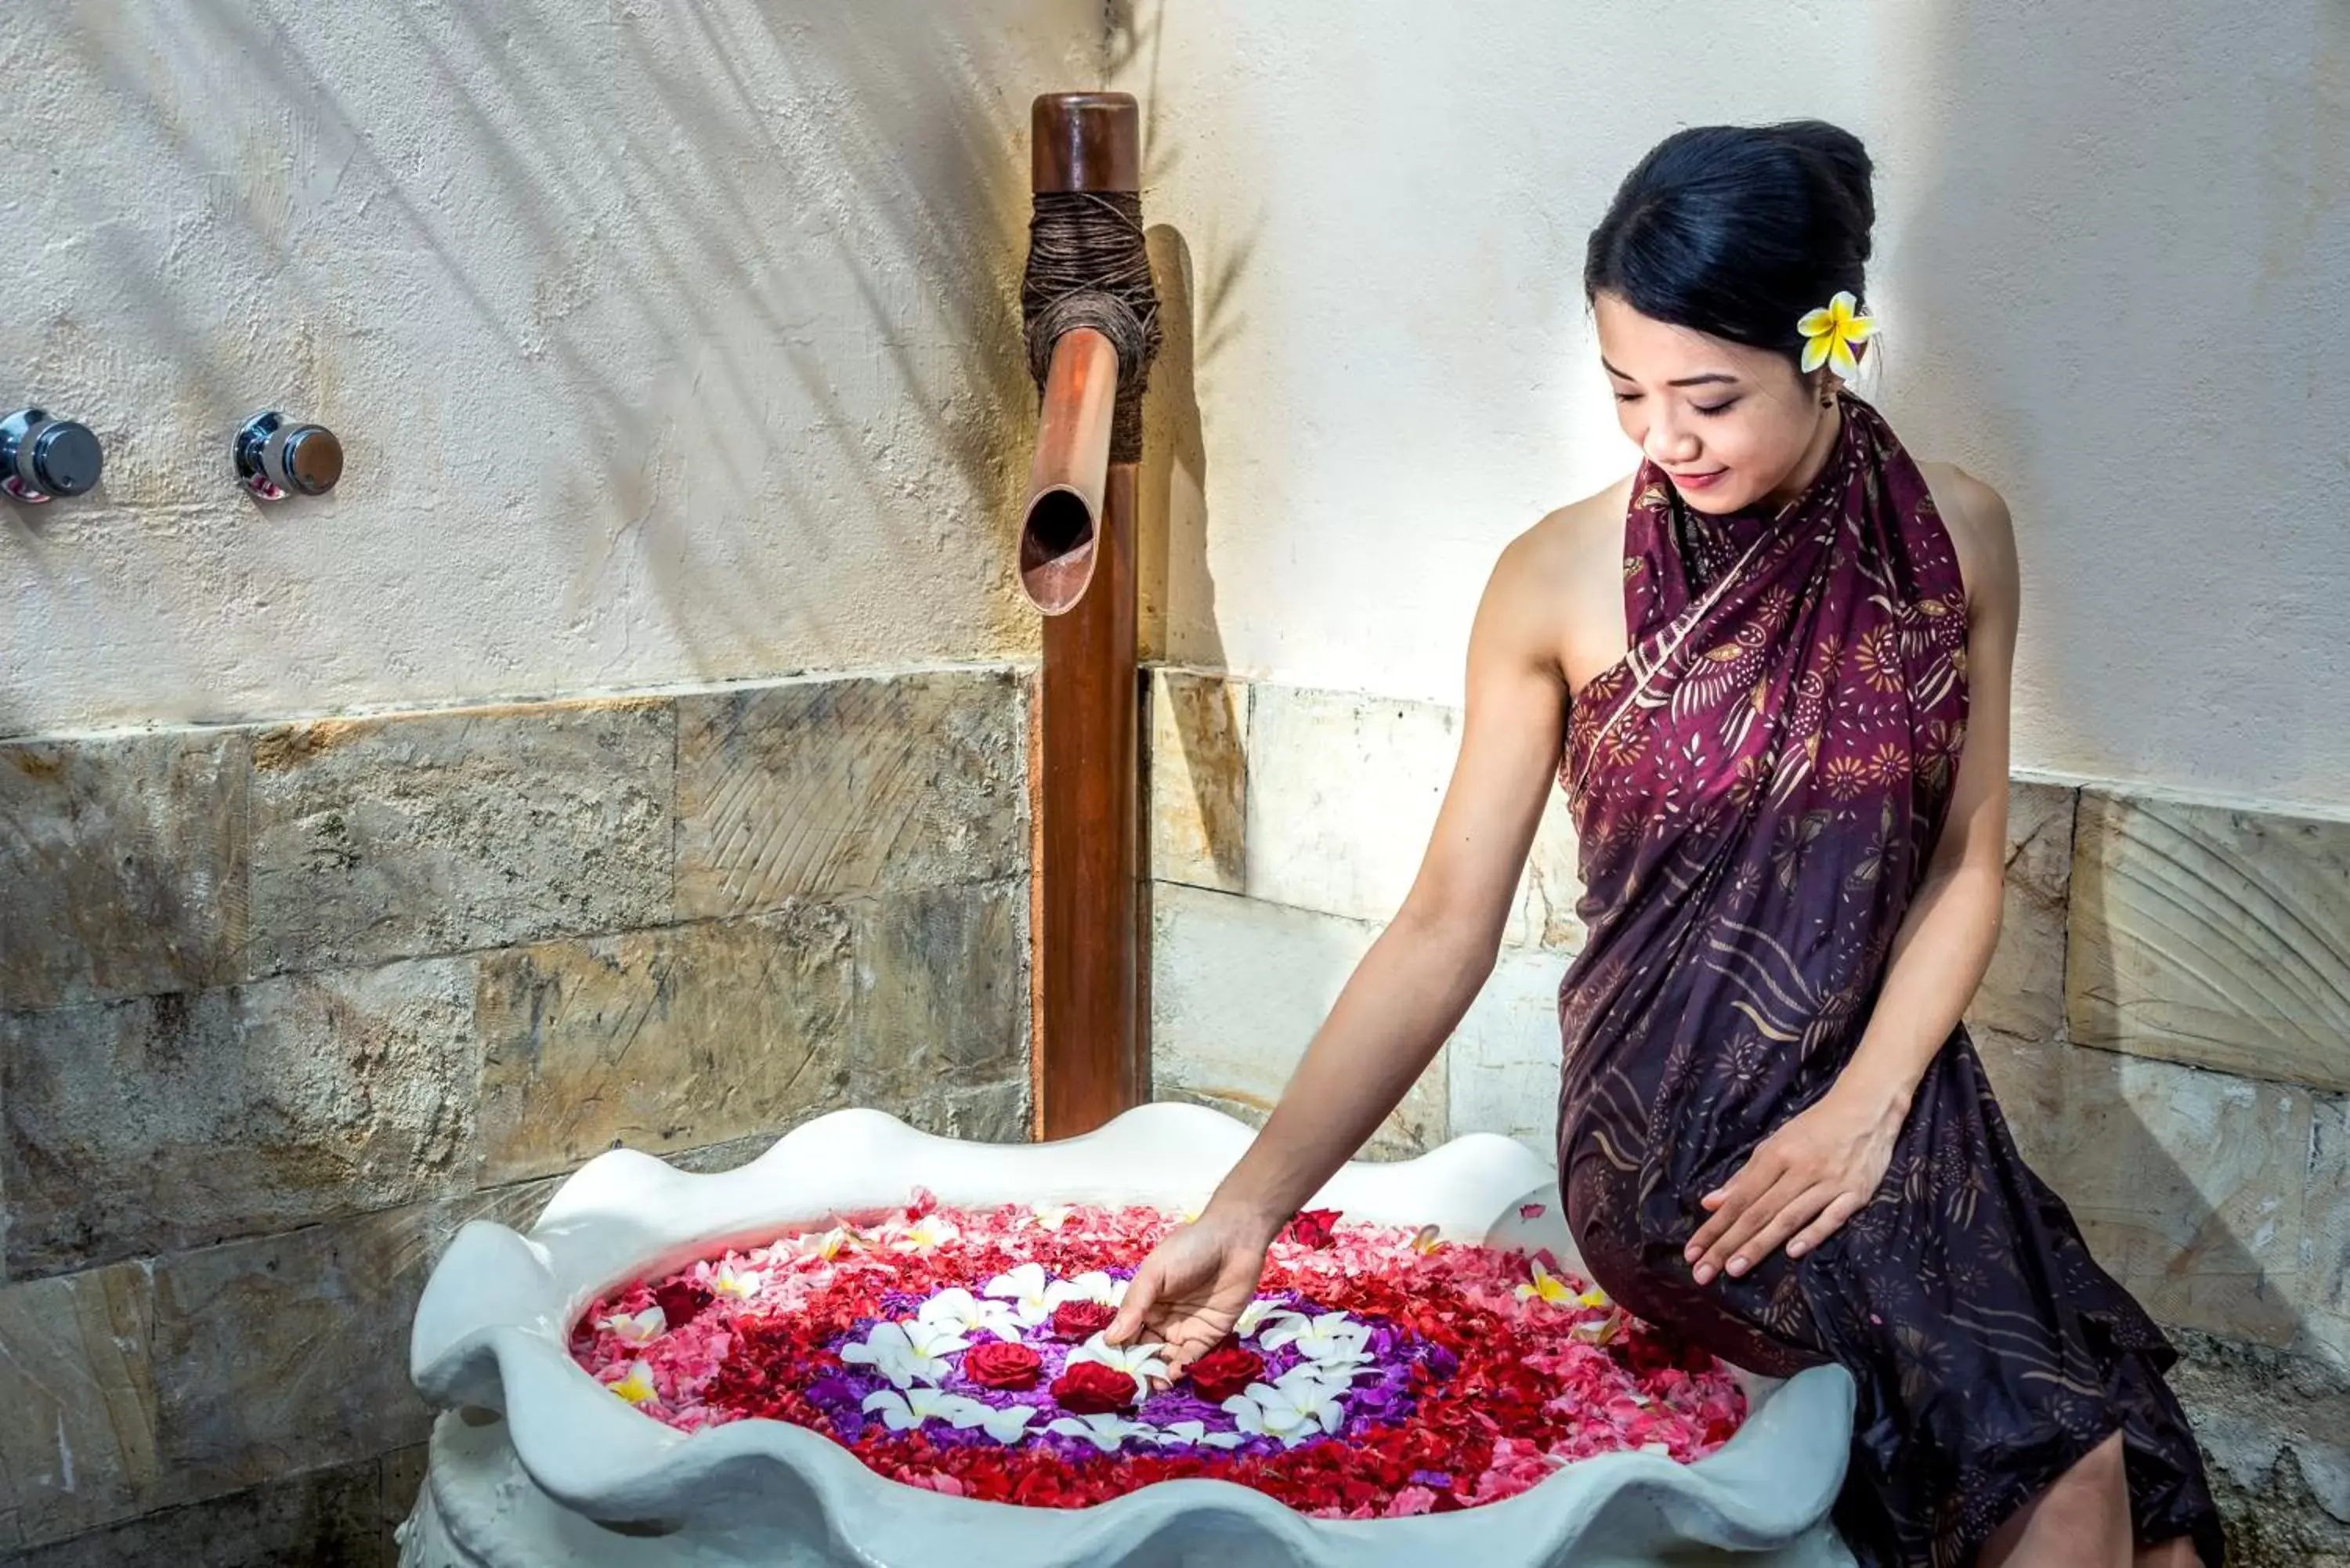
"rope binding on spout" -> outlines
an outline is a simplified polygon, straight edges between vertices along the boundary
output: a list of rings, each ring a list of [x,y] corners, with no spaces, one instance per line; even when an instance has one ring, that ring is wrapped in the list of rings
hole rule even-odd
[[[1115,348],[1119,369],[1109,453],[1111,462],[1139,462],[1141,451],[1141,397],[1162,337],[1137,193],[1068,192],[1035,193],[1022,301],[1030,368],[1040,390],[1047,379],[1055,346],[1064,334],[1081,326],[1101,331]]]

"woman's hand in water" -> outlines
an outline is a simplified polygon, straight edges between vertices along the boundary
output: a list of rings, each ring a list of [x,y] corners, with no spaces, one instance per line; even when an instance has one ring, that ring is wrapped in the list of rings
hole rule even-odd
[[[1798,1257],[1832,1233],[1873,1197],[1887,1168],[1902,1119],[1860,1094],[1839,1096],[1833,1088],[1761,1142],[1735,1177],[1700,1200],[1713,1211],[1684,1249],[1697,1283],[1708,1283],[1718,1272],[1742,1276],[1784,1241],[1790,1257]]]
[[[1168,1345],[1170,1371],[1177,1371],[1216,1345],[1233,1329],[1242,1311],[1252,1302],[1263,1273],[1269,1238],[1263,1226],[1232,1210],[1219,1211],[1212,1203],[1198,1220],[1173,1229],[1140,1263],[1105,1335],[1111,1345],[1128,1344],[1146,1330]]]

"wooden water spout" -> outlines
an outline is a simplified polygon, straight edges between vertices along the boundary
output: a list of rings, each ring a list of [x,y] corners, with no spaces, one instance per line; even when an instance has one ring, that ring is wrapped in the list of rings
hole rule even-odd
[[[1140,929],[1136,545],[1139,392],[1157,329],[1139,217],[1139,112],[1129,94],[1091,93],[1040,96],[1032,108],[1032,184],[1039,203],[1025,288],[1033,361],[1045,362],[1039,430],[1017,561],[1022,589],[1044,615],[1037,851],[1032,907],[1036,1131],[1047,1140],[1087,1132],[1149,1097],[1148,1060],[1139,1002],[1145,935]],[[1073,242],[1069,223],[1085,220],[1107,218],[1106,247]],[[1093,254],[1108,255],[1103,288],[1080,276]],[[1072,204],[1066,196],[1082,192],[1101,200]]]
[[[1065,614],[1083,600],[1099,557],[1097,543],[1105,503],[1111,428],[1118,367],[1115,346],[1099,331],[1080,326],[1056,339],[1045,388],[1021,539],[1019,567],[1023,588],[1033,604],[1049,617]]]

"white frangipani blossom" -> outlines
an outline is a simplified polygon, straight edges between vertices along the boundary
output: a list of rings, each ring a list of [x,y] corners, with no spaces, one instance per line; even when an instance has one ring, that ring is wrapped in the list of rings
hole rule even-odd
[[[1234,1417],[1236,1426],[1244,1433],[1273,1437],[1290,1448],[1320,1433],[1336,1433],[1345,1420],[1334,1390],[1315,1378],[1285,1379],[1280,1386],[1253,1382],[1243,1394],[1225,1399],[1221,1407]]]
[[[666,1319],[664,1310],[657,1304],[634,1314],[619,1314],[598,1321],[597,1328],[614,1334],[625,1343],[640,1345],[650,1343],[666,1331]]]
[[[1064,1366],[1072,1366],[1084,1362],[1098,1362],[1129,1374],[1135,1379],[1139,1395],[1149,1395],[1151,1377],[1172,1381],[1172,1373],[1162,1357],[1168,1346],[1159,1342],[1139,1342],[1130,1345],[1112,1346],[1107,1343],[1106,1334],[1097,1332],[1068,1354]]]
[[[1371,1360],[1368,1345],[1371,1331],[1368,1325],[1349,1318],[1346,1313],[1335,1311],[1309,1318],[1293,1312],[1263,1331],[1258,1339],[1261,1345],[1269,1351],[1292,1343],[1307,1360],[1326,1365],[1357,1363]]]
[[[1029,1421],[1040,1412],[1036,1407],[1020,1403],[998,1408],[974,1399],[967,1401],[969,1408],[955,1423],[958,1427],[978,1426],[995,1440],[1007,1445],[1019,1441],[1024,1435]]]
[[[909,1388],[918,1382],[938,1384],[949,1372],[948,1354],[968,1348],[968,1340],[951,1328],[914,1320],[877,1324],[863,1342],[846,1344],[839,1352],[843,1361],[872,1366],[899,1389]]]
[[[1124,1417],[1112,1412],[1082,1416],[1062,1416],[1050,1422],[1045,1429],[1049,1432],[1084,1438],[1104,1451],[1115,1450],[1128,1437],[1143,1438],[1156,1432],[1149,1424]]]
[[[796,1256],[803,1260],[825,1263],[832,1262],[845,1252],[854,1250],[861,1239],[853,1226],[836,1225],[819,1235],[798,1237],[794,1244]]]
[[[713,1294],[739,1301],[747,1301],[754,1297],[764,1283],[764,1274],[750,1270],[738,1271],[729,1262],[722,1262],[709,1275],[708,1287]]]
[[[941,1214],[933,1212],[902,1225],[889,1227],[889,1245],[897,1251],[919,1253],[930,1251],[944,1242],[954,1240],[959,1233],[957,1227]]]
[[[1309,1385],[1318,1387],[1334,1397],[1345,1395],[1352,1390],[1356,1377],[1365,1375],[1378,1376],[1378,1368],[1373,1365],[1303,1361],[1272,1381],[1274,1386],[1285,1392],[1302,1392]]]
[[[1014,1308],[1003,1302],[975,1298],[963,1287],[952,1287],[925,1300],[918,1310],[918,1321],[966,1334],[984,1331],[1008,1341],[1021,1339],[1024,1328]]]
[[[981,1428],[993,1439],[1007,1444],[1017,1441],[1038,1409],[1034,1406],[1015,1405],[999,1409],[974,1399],[927,1386],[914,1386],[902,1392],[893,1389],[878,1390],[865,1397],[860,1408],[880,1412],[885,1424],[892,1430],[909,1430],[931,1419],[942,1419],[960,1428]]]
[[[1028,1262],[985,1282],[982,1293],[990,1298],[1009,1298],[1015,1315],[1023,1324],[1035,1325],[1049,1318],[1056,1303],[1051,1293],[1054,1282],[1041,1263]]]
[[[1255,1334],[1269,1318],[1300,1315],[1282,1305],[1278,1298],[1257,1297],[1243,1309],[1236,1322],[1233,1332],[1236,1338],[1245,1340]]]
[[[1052,1231],[1058,1231],[1076,1211],[1071,1205],[1040,1204],[1032,1206],[1032,1217],[1040,1228]]]
[[[640,1406],[656,1401],[659,1397],[650,1366],[643,1361],[632,1363],[624,1377],[607,1386],[612,1392],[633,1405]]]

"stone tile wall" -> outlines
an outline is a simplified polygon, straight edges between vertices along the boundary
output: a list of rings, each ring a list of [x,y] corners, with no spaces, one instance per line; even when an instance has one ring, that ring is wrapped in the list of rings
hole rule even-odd
[[[1009,1141],[1029,1137],[1025,676],[1004,669],[946,669],[590,701],[16,742],[0,746],[0,1559],[40,1563],[297,1562],[390,1564],[389,1527],[414,1496],[427,1417],[407,1382],[406,1332],[426,1274],[455,1229],[476,1216],[525,1225],[565,1171],[621,1143],[713,1169],[747,1158],[808,1116],[869,1104],[949,1135]]]
[[[2187,1359],[2177,1376],[2226,1495],[2240,1563],[2350,1563],[2350,824],[2162,799],[2067,782],[2017,780],[2011,805],[2009,873],[2001,947],[1968,1018],[2025,1158],[2068,1202],[2099,1259],[2174,1333]],[[1151,672],[1149,719],[1155,1091],[1262,1121],[1345,981],[1410,887],[1459,745],[1459,714],[1441,705],[1315,691],[1168,667]],[[1427,1075],[1370,1143],[1370,1157],[1405,1157],[1471,1130],[1500,1131],[1551,1157],[1558,1065],[1555,993],[1567,960],[1580,946],[1573,833],[1554,791],[1493,974]]]

